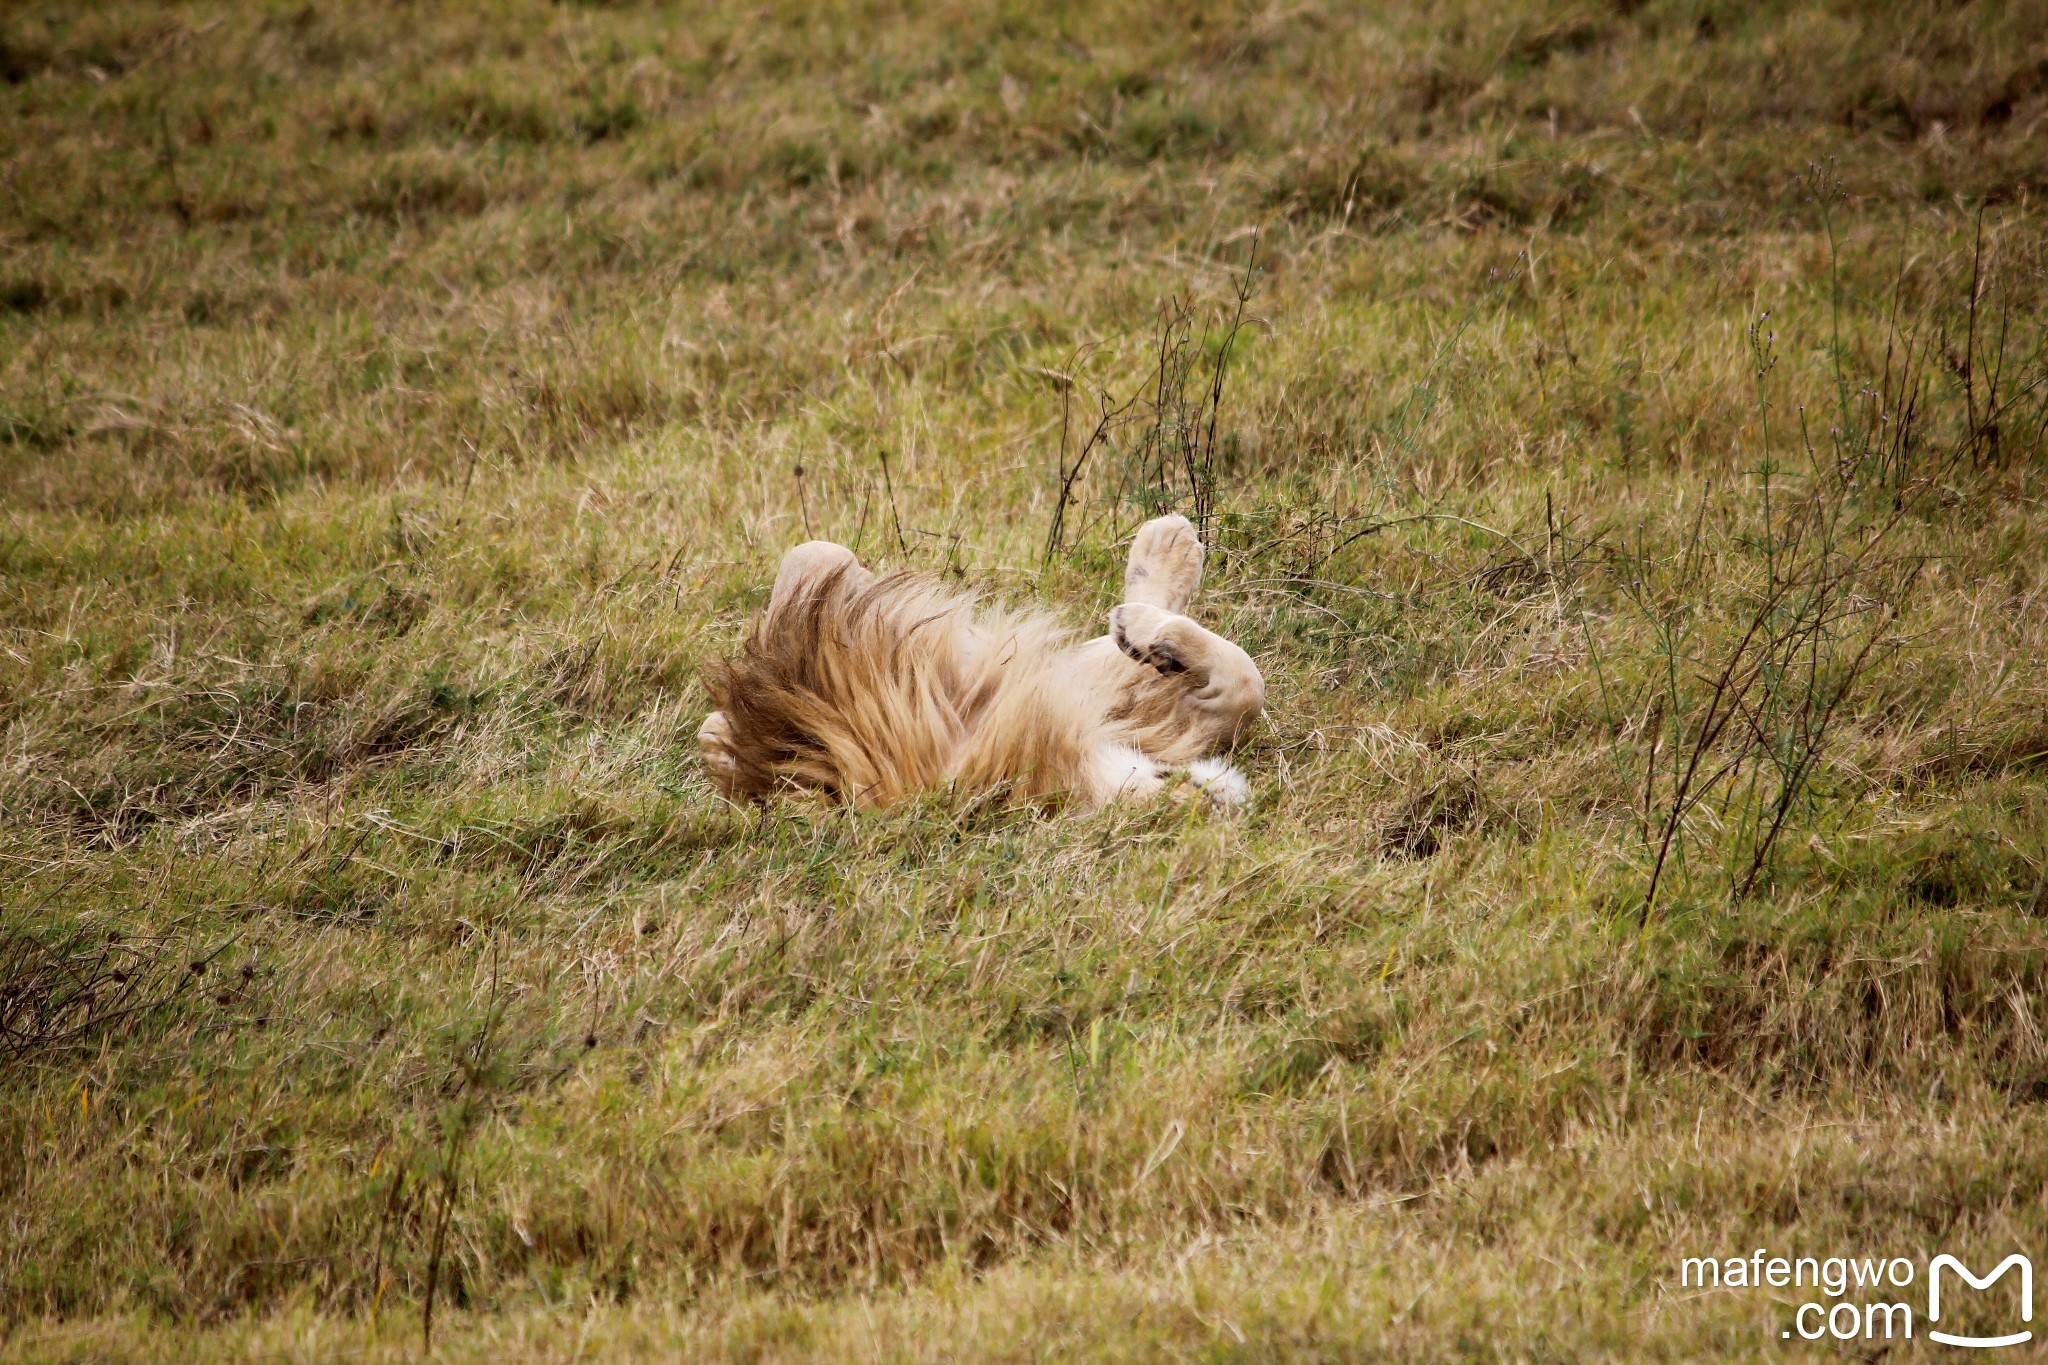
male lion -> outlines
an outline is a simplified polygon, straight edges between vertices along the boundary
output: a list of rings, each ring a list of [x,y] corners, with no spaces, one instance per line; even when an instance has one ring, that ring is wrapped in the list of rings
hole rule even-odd
[[[1005,787],[1022,799],[1094,807],[1161,791],[1170,772],[1183,769],[1209,798],[1231,804],[1245,799],[1245,779],[1217,756],[1231,749],[1264,703],[1264,680],[1246,652],[1183,615],[1200,579],[1204,549],[1187,519],[1171,515],[1144,524],[1131,547],[1122,603],[1109,613],[1109,635],[1078,644],[1049,616],[988,608],[924,575],[900,572],[876,579],[843,546],[815,540],[788,551],[781,564],[769,606],[737,657],[712,666],[706,680],[717,706],[698,732],[707,770],[727,798],[760,801],[784,789],[816,791],[865,807],[887,806],[914,792],[950,783],[963,792]]]

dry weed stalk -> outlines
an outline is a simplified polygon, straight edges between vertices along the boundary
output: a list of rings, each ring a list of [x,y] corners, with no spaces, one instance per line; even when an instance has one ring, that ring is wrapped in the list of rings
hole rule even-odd
[[[1074,449],[1073,398],[1084,350],[1071,357],[1064,373],[1053,376],[1062,393],[1061,440],[1058,458],[1058,490],[1042,556],[1046,563],[1066,549],[1067,510],[1079,501],[1076,488],[1093,457],[1114,455],[1120,434],[1135,426],[1136,436],[1124,450],[1117,483],[1101,513],[1080,531],[1081,538],[1107,520],[1113,525],[1113,538],[1127,532],[1123,519],[1127,504],[1135,504],[1137,520],[1180,510],[1194,522],[1205,544],[1214,547],[1218,474],[1218,425],[1230,360],[1247,319],[1258,263],[1258,236],[1253,234],[1246,262],[1233,291],[1228,319],[1213,333],[1206,321],[1198,344],[1193,329],[1198,306],[1193,294],[1171,296],[1161,305],[1149,379],[1119,401],[1106,389],[1097,390],[1095,420],[1086,437]],[[1201,369],[1205,353],[1208,357],[1206,377]]]

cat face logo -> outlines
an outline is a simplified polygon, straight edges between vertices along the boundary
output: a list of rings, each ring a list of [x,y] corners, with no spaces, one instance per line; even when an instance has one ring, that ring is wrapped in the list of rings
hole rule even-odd
[[[1953,1256],[1945,1254],[1935,1257],[1928,1268],[1929,1298],[1928,1317],[1930,1324],[1940,1319],[1942,1274],[1944,1268],[1951,1269],[1973,1288],[1981,1290],[1989,1288],[2009,1270],[2017,1267],[2019,1272],[2021,1321],[2032,1322],[2032,1269],[2030,1260],[2024,1255],[2015,1253],[2000,1263],[1987,1275],[1980,1278]],[[1957,1347],[1990,1348],[2022,1344],[2031,1340],[2031,1329],[1995,1337],[1977,1337],[1954,1335],[1930,1328],[1929,1337],[1936,1342]]]

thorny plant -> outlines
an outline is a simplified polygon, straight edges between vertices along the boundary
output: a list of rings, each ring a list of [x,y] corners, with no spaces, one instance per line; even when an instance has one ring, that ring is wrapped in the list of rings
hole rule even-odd
[[[1650,863],[1639,916],[1647,922],[1673,867],[1685,865],[1690,848],[1718,842],[1727,888],[1736,898],[1748,895],[1768,872],[1774,848],[1794,815],[1804,807],[1830,738],[1852,696],[1875,664],[1900,645],[1894,630],[1919,565],[1886,551],[1900,511],[1869,522],[1848,498],[1814,487],[1793,495],[1773,487],[1778,472],[1767,464],[1758,470],[1759,494],[1733,552],[1761,560],[1762,578],[1739,589],[1733,615],[1718,619],[1711,601],[1719,556],[1706,531],[1707,496],[1674,572],[1639,545],[1623,552],[1622,592],[1652,629],[1651,664],[1638,731],[1644,741],[1638,812]]]
[[[45,937],[16,928],[0,929],[0,1065],[74,1051],[173,1008],[182,1001],[210,991],[221,1009],[248,1004],[258,969],[252,960],[225,980],[213,968],[232,947],[232,941],[206,948],[173,934],[136,935],[80,929]],[[71,886],[67,880],[30,910],[40,910]]]
[[[1229,303],[1228,320],[1204,326],[1199,346],[1194,339],[1194,296],[1176,295],[1163,304],[1148,377],[1119,400],[1106,386],[1096,390],[1094,420],[1077,444],[1074,404],[1077,376],[1095,345],[1071,355],[1063,371],[1045,371],[1062,393],[1058,489],[1042,557],[1046,563],[1068,548],[1068,513],[1083,502],[1080,487],[1089,468],[1121,455],[1117,479],[1097,513],[1071,538],[1079,544],[1107,523],[1113,539],[1129,532],[1127,517],[1140,519],[1180,510],[1190,517],[1214,557],[1212,572],[1229,559],[1269,574],[1246,586],[1364,590],[1327,582],[1319,575],[1351,545],[1384,531],[1428,521],[1460,524],[1489,536],[1508,560],[1547,582],[1559,541],[1554,522],[1546,521],[1546,552],[1533,554],[1514,536],[1474,519],[1434,509],[1390,516],[1380,512],[1312,508],[1283,518],[1275,513],[1225,513],[1218,499],[1221,451],[1217,434],[1228,366],[1247,317],[1257,265],[1257,236]],[[1369,454],[1376,466],[1416,454],[1420,430],[1446,397],[1450,361],[1482,312],[1502,307],[1527,268],[1528,254],[1521,252],[1510,269],[1489,272],[1489,286],[1437,342],[1420,374],[1375,428]],[[1382,492],[1394,496],[1394,480],[1383,475],[1374,480]],[[1497,578],[1504,568],[1496,562],[1486,571]]]
[[[437,1135],[431,1140],[409,1139],[394,1133],[373,1163],[372,1176],[385,1167],[384,1151],[398,1153],[388,1164],[389,1176],[378,1192],[365,1195],[378,1205],[368,1284],[371,1316],[378,1314],[393,1277],[389,1267],[408,1231],[425,1219],[427,1262],[420,1325],[423,1352],[431,1353],[436,1305],[443,1289],[451,1228],[460,1204],[465,1161],[479,1124],[509,1079],[508,1059],[499,1043],[504,1010],[501,998],[500,938],[495,928],[491,935],[491,979],[483,1014],[465,1038],[459,1030],[451,1034],[453,1065],[439,1092],[448,1098],[433,1120]],[[465,1297],[464,1276],[454,1276],[448,1288],[458,1301]],[[415,1179],[415,1159],[423,1150],[425,1155]]]
[[[488,1106],[490,1091],[503,1084],[502,1068],[495,1043],[501,1017],[498,934],[492,933],[491,985],[484,1015],[470,1041],[457,1052],[456,1067],[461,1079],[455,1102],[440,1116],[442,1138],[433,1173],[439,1180],[439,1205],[432,1231],[426,1292],[422,1307],[422,1350],[431,1352],[434,1309],[442,1275],[448,1235],[458,1202],[463,1160],[478,1123]]]
[[[1984,395],[1971,399],[1972,364],[1950,360],[1966,396],[1966,428],[1945,442],[1926,430],[1924,401],[1932,376],[1920,326],[1901,332],[1895,287],[1884,356],[1873,384],[1852,391],[1841,343],[1839,291],[1830,291],[1835,417],[1824,442],[1815,440],[1804,406],[1797,409],[1796,436],[1783,431],[1772,392],[1778,341],[1767,309],[1748,328],[1757,456],[1747,496],[1728,509],[1729,494],[1706,490],[1675,564],[1659,560],[1640,539],[1617,556],[1619,589],[1652,631],[1648,678],[1631,723],[1642,744],[1641,773],[1632,781],[1648,869],[1638,916],[1646,925],[1677,872],[1690,872],[1708,847],[1717,849],[1720,885],[1737,899],[1766,884],[1785,831],[1812,806],[1829,747],[1861,686],[1903,643],[1897,628],[1922,564],[1897,545],[1899,530],[1963,464],[1993,459],[1999,417],[2042,384],[2038,359],[2020,367],[2024,382],[2002,389],[2004,336]],[[1831,281],[1840,268],[1830,206],[1840,192],[1826,168],[1815,166],[1806,180],[1828,226]],[[1982,286],[1982,222],[1966,308],[1972,338]],[[1589,650],[1610,709],[1609,676],[1589,631]],[[1710,528],[1709,514],[1721,510],[1732,526],[1724,537]],[[1780,463],[1780,449],[1789,446],[1805,465],[1803,472]]]
[[[1960,309],[1942,311],[1931,326],[1924,316],[1905,324],[1900,317],[1910,266],[1903,243],[1888,311],[1885,351],[1872,382],[1852,391],[1844,370],[1846,357],[1840,337],[1839,241],[1832,210],[1843,194],[1830,166],[1814,165],[1807,176],[1808,191],[1821,207],[1829,248],[1837,418],[1828,436],[1840,477],[1888,489],[1899,506],[1916,486],[1924,489],[1964,468],[1983,470],[2003,466],[2010,451],[2037,449],[2048,430],[2048,319],[2022,317],[2018,325],[2034,333],[2024,349],[2015,346],[2014,276],[2043,263],[2003,259],[2026,249],[2009,245],[2011,235],[2040,251],[2039,237],[2006,229],[1987,238],[1984,204],[1976,212],[1969,267]],[[1944,440],[1926,430],[1923,417],[1937,374],[1947,376],[1960,403],[1962,428]]]
[[[1963,397],[1966,424],[1959,446],[1959,456],[1978,468],[2002,465],[2010,451],[2037,450],[2048,431],[2048,319],[2032,316],[2033,344],[2025,359],[2013,366],[2008,342],[2013,326],[2013,269],[2000,269],[1998,241],[1986,242],[1983,205],[1978,206],[1960,352],[1945,321],[1939,344],[1946,370]],[[1982,304],[1995,288],[1997,295],[1996,329]]]
[[[1066,549],[1068,511],[1079,502],[1077,488],[1090,466],[1121,455],[1116,484],[1099,516],[1078,531],[1081,540],[1108,519],[1115,535],[1126,532],[1122,519],[1133,507],[1140,519],[1180,510],[1193,521],[1205,544],[1214,545],[1219,468],[1218,427],[1230,360],[1247,319],[1257,267],[1258,239],[1254,233],[1244,269],[1235,286],[1228,318],[1205,321],[1198,343],[1194,332],[1198,305],[1192,294],[1171,296],[1161,304],[1150,375],[1120,401],[1105,388],[1096,390],[1094,423],[1076,445],[1074,393],[1085,350],[1071,357],[1065,372],[1053,376],[1062,394],[1057,494],[1042,556],[1047,563]]]
[[[174,944],[160,939],[127,939],[115,933],[78,932],[49,942],[16,929],[0,934],[0,1060],[19,1060],[38,1053],[79,1046],[109,1029],[166,1008],[205,986],[211,955],[188,958]]]
[[[1234,561],[1258,570],[1261,576],[1240,586],[1299,593],[1319,589],[1371,594],[1371,589],[1330,581],[1331,565],[1353,546],[1385,531],[1427,522],[1461,525],[1486,535],[1496,546],[1495,559],[1481,575],[1496,583],[1504,571],[1548,583],[1561,543],[1554,518],[1546,513],[1544,555],[1535,555],[1518,537],[1478,520],[1434,508],[1391,515],[1384,511],[1313,507],[1282,516],[1278,511],[1224,516],[1216,538]],[[1484,312],[1501,309],[1528,268],[1528,252],[1519,252],[1511,268],[1489,271],[1487,291],[1477,296],[1435,344],[1421,372],[1373,430],[1368,448],[1359,454],[1374,467],[1372,482],[1377,496],[1396,507],[1402,495],[1398,480],[1387,471],[1398,462],[1421,454],[1420,432],[1453,389],[1452,364],[1464,339]]]

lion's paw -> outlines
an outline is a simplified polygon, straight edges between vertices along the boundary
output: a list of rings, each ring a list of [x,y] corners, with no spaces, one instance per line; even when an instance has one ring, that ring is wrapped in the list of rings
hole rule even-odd
[[[1138,603],[1126,603],[1113,609],[1110,614],[1111,635],[1118,648],[1129,657],[1163,675],[1179,674],[1186,671],[1187,665],[1171,640],[1169,627],[1178,618],[1156,607]]]
[[[731,744],[732,731],[730,723],[722,712],[714,711],[708,715],[698,731],[697,737],[704,763],[715,779],[722,783],[738,772],[738,761]]]
[[[1199,585],[1205,552],[1194,526],[1184,517],[1176,515],[1152,519],[1139,528],[1132,545],[1126,574],[1124,595],[1127,602],[1151,606],[1177,613],[1185,610]]]

